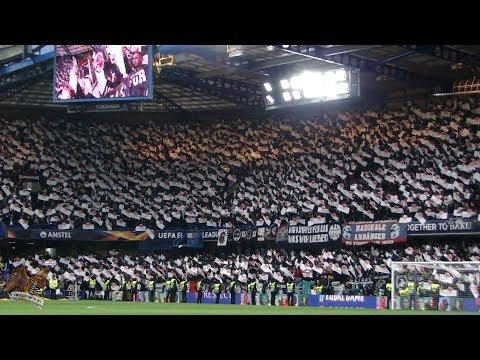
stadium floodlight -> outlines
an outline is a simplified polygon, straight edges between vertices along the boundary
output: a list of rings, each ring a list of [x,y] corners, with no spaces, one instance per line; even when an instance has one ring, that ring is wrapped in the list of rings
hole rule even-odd
[[[281,81],[280,79],[280,84],[283,90],[289,89],[290,87],[289,81],[286,79],[282,79]]]
[[[265,99],[266,106],[272,109],[288,105],[303,104],[345,98],[350,96],[350,81],[348,69],[343,68],[341,69],[336,69],[324,72],[312,69],[305,70],[299,73],[295,73],[288,77],[282,78],[278,78],[273,81],[262,83],[266,90],[265,96],[270,94],[274,96],[278,105],[270,107],[273,103],[273,97]]]
[[[324,77],[323,73],[317,72],[306,72],[301,74],[302,84],[304,97],[308,99],[317,98],[321,98],[325,96]]]
[[[241,56],[243,55],[243,45],[227,45],[227,53],[229,58]]]
[[[337,89],[336,85],[334,86],[330,86],[325,88],[324,91],[324,95],[327,99],[331,99],[336,98],[337,94]]]
[[[291,101],[292,97],[290,93],[291,92],[286,91],[288,92],[283,92],[283,99],[287,102]]]
[[[303,78],[299,75],[295,75],[297,76],[293,76],[290,80],[290,85],[292,89],[302,89],[303,87]]]
[[[293,90],[292,93],[293,98],[296,100],[298,100],[302,98],[302,96],[299,90]]]
[[[272,87],[270,83],[268,82],[267,82],[263,84],[267,92],[271,92],[272,91]]]
[[[349,93],[349,89],[348,84],[346,81],[340,81],[342,82],[337,82],[336,87],[336,94],[338,95],[343,94],[347,94]]]
[[[339,81],[345,81],[346,79],[346,72],[344,68],[340,69],[337,69],[335,72],[336,80]]]
[[[270,104],[274,104],[275,102],[274,98],[270,95],[268,95],[267,94],[266,99],[269,103]]]
[[[335,88],[336,86],[337,79],[336,78],[336,74],[333,72],[329,71],[329,72],[324,73],[324,86],[327,88]]]

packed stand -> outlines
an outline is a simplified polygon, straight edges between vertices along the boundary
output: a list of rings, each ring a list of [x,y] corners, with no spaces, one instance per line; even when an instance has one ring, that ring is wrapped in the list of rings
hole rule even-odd
[[[5,278],[17,267],[24,266],[32,276],[48,265],[51,271],[49,277],[56,276],[59,282],[58,289],[66,295],[69,285],[76,284],[84,290],[99,291],[104,290],[122,292],[136,290],[143,292],[151,290],[163,292],[168,281],[175,279],[176,284],[184,283],[188,291],[197,291],[196,285],[200,280],[204,291],[211,291],[217,283],[221,292],[229,291],[233,280],[236,292],[248,292],[248,284],[254,283],[258,293],[264,292],[272,282],[276,282],[276,288],[284,290],[289,281],[307,280],[321,286],[324,294],[343,294],[384,295],[386,291],[385,285],[390,281],[392,261],[407,261],[414,262],[437,261],[451,262],[458,261],[480,261],[480,243],[442,242],[426,245],[414,245],[402,244],[387,246],[364,246],[355,249],[326,247],[315,251],[258,250],[250,252],[211,255],[207,254],[170,254],[127,255],[111,249],[106,256],[95,254],[71,256],[58,256],[53,258],[45,254],[30,256],[18,256],[3,260],[6,265]],[[442,275],[447,272],[440,269],[436,277],[440,281],[441,289],[451,287],[462,289],[464,297],[479,297],[477,287],[480,282],[478,276],[463,277],[455,272],[448,283],[442,284]]]
[[[153,121],[126,125],[117,122],[85,120],[73,121],[60,118],[43,118],[39,120],[0,119],[0,211],[4,224],[26,228],[93,229],[154,231],[162,229],[255,226],[272,225],[285,219],[292,225],[300,224],[311,225],[330,222],[397,219],[402,222],[444,219],[451,217],[477,218],[479,206],[480,164],[480,106],[476,98],[461,100],[450,99],[425,111],[414,107],[398,111],[351,113],[329,113],[313,119],[268,118],[257,123],[248,120],[204,122],[190,121],[171,123]],[[38,176],[41,188],[38,194],[32,192],[25,184]]]

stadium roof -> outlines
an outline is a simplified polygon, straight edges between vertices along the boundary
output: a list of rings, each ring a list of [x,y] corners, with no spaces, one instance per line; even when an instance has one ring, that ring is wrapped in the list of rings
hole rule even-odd
[[[304,69],[328,70],[344,66],[360,69],[361,93],[384,94],[414,88],[422,88],[450,90],[453,82],[475,76],[480,68],[480,45],[251,45],[235,46],[219,45],[154,45],[154,51],[157,56],[175,54],[174,66],[163,66],[156,77],[154,88],[154,101],[144,103],[144,111],[204,111],[247,108],[258,108],[263,106],[263,82],[290,74],[294,71]],[[53,71],[53,46],[25,45],[0,45],[0,105],[31,105],[65,109],[66,105],[52,103]],[[78,50],[92,45],[78,45]]]

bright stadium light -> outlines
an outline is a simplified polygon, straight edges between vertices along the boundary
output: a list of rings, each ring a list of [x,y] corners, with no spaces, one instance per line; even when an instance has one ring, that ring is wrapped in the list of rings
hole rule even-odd
[[[328,99],[336,98],[337,94],[337,89],[336,84],[333,86],[325,87],[324,92],[324,96]]]
[[[243,54],[243,45],[227,45],[227,53],[229,58],[234,57],[242,56]]]
[[[344,68],[340,69],[337,69],[335,72],[336,80],[338,81],[342,81],[346,80],[346,72]]]
[[[302,96],[299,90],[293,90],[292,93],[293,98],[296,100],[298,100],[302,98]]]
[[[272,95],[269,97],[264,97],[267,108],[271,109],[300,104],[306,104],[345,98],[350,96],[350,70],[341,68],[324,72],[313,69],[305,70],[299,73],[295,73],[285,78],[278,78],[274,81],[262,83],[266,90],[265,96]],[[271,106],[275,101],[275,105]]]
[[[290,85],[288,80],[286,79],[282,79],[281,81],[280,79],[280,84],[283,90],[289,89]]]
[[[286,102],[292,101],[291,100],[292,98],[290,92],[286,91],[288,92],[283,92],[283,97]]]
[[[293,76],[290,80],[290,85],[292,89],[302,89],[303,87],[303,78],[299,75],[295,75],[297,76]]]
[[[343,94],[347,94],[349,93],[349,89],[348,84],[346,81],[340,81],[342,82],[337,82],[336,87],[336,94],[338,95]]]
[[[324,74],[324,85],[326,89],[335,88],[336,86],[336,82],[337,82],[335,73],[329,71]]]
[[[303,93],[305,98],[319,98],[324,97],[325,93],[324,84],[324,77],[322,73],[318,72],[306,72],[301,75],[301,77],[303,80]]]

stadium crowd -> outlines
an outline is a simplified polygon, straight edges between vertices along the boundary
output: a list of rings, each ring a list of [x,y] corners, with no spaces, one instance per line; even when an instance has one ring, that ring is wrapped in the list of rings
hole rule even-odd
[[[47,254],[21,255],[4,259],[8,274],[17,267],[25,266],[30,274],[34,275],[47,265],[51,269],[50,278],[55,274],[58,279],[58,289],[65,293],[69,286],[77,282],[79,286],[86,290],[92,287],[96,291],[107,290],[116,291],[133,290],[134,286],[140,291],[156,290],[163,291],[167,281],[174,279],[177,285],[183,281],[188,291],[197,291],[196,284],[201,281],[203,291],[211,291],[217,283],[221,292],[228,292],[233,285],[235,292],[247,292],[249,283],[255,282],[256,292],[265,292],[274,281],[276,290],[285,289],[288,281],[295,281],[298,285],[300,280],[311,281],[321,287],[325,294],[344,294],[349,291],[354,294],[375,295],[386,295],[386,284],[390,281],[392,261],[422,262],[427,261],[480,261],[480,244],[473,242],[444,241],[436,243],[419,245],[400,244],[385,246],[366,245],[354,248],[335,248],[327,246],[313,251],[300,251],[277,249],[248,250],[242,253],[216,254],[197,253],[145,254],[137,255],[120,253],[115,250],[109,250],[108,254],[95,254],[51,257]],[[440,267],[434,278],[439,280],[442,292],[451,286],[460,296],[478,298],[478,288],[480,281],[476,271],[467,275],[452,271],[446,276],[448,271]]]
[[[260,122],[246,120],[203,122],[188,120],[181,123],[154,122],[130,124],[88,120],[76,122],[61,117],[21,120],[0,118],[0,211],[4,224],[13,226],[70,229],[134,229],[139,231],[176,228],[234,227],[249,225],[260,226],[288,220],[290,225],[348,221],[397,219],[402,222],[444,219],[452,216],[470,218],[478,217],[480,186],[480,103],[477,98],[449,99],[423,110],[413,107],[382,113],[371,111],[360,112],[328,113],[312,119],[268,118]],[[37,194],[25,184],[37,181],[41,184]]]

